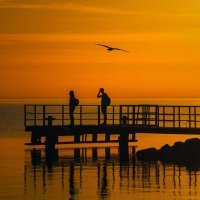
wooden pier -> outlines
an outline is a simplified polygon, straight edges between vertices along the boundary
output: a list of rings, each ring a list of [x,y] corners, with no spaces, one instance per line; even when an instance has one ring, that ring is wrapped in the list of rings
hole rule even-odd
[[[24,125],[26,131],[32,132],[31,142],[25,144],[30,145],[45,145],[50,148],[55,147],[55,144],[98,143],[119,142],[119,145],[124,148],[128,148],[128,142],[136,142],[135,137],[136,133],[144,133],[187,134],[200,134],[200,106],[173,106],[147,105],[141,104],[143,105],[116,105],[108,106],[107,118],[107,125],[102,125],[103,121],[103,116],[101,113],[101,105],[80,105],[76,107],[74,114],[75,122],[74,126],[70,126],[69,111],[69,105],[24,105]],[[58,141],[60,136],[71,137],[75,138],[71,141],[63,142]],[[105,139],[99,140],[99,135],[105,134]],[[92,139],[88,141],[87,136],[92,134]],[[41,138],[45,138],[45,142],[42,142]],[[112,139],[113,135],[118,136]]]

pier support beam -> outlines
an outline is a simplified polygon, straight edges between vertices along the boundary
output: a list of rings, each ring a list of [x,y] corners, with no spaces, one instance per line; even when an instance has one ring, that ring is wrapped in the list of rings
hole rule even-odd
[[[110,133],[108,132],[105,133],[105,138],[106,142],[109,142],[110,140]]]
[[[136,132],[134,131],[132,132],[132,136],[131,140],[134,141],[136,140]]]
[[[35,166],[38,165],[42,164],[41,163],[41,150],[40,150],[35,149],[31,150],[31,164]]]
[[[48,168],[48,172],[52,172],[53,168],[53,164],[54,162],[58,162],[59,155],[58,154],[58,149],[47,148],[45,152],[46,160],[46,164]]]
[[[128,154],[128,147],[129,133],[126,131],[124,131],[120,133],[119,140],[119,144],[120,156],[121,154],[121,153],[125,156],[129,155]]]
[[[111,157],[110,152],[110,147],[106,147],[105,150],[105,156],[106,160],[110,160]]]
[[[58,143],[58,135],[56,133],[52,132],[46,134],[45,149],[46,151],[50,151],[55,150],[55,144]]]
[[[128,158],[128,148],[129,134],[128,130],[124,129],[122,129],[122,132],[121,130],[120,135],[118,139],[119,141],[119,147],[120,155],[120,159],[127,160]],[[125,115],[124,117],[123,115],[122,120],[123,127],[126,127],[128,119]]]
[[[79,133],[75,133],[74,136],[74,142],[80,142],[80,134]]]
[[[36,131],[32,131],[31,140],[32,145],[33,144],[37,144],[41,143],[41,138],[40,134]]]
[[[92,149],[92,160],[95,161],[98,159],[97,150],[97,148],[95,147],[93,148]]]
[[[92,140],[93,142],[97,142],[97,133],[93,133],[92,136]]]
[[[54,120],[56,119],[51,116],[47,116],[49,117],[44,119],[48,121],[48,126],[46,131],[46,135],[45,148],[46,152],[51,152],[53,151],[54,153],[55,149],[55,144],[58,143],[58,134],[56,132],[52,131],[53,120]]]
[[[80,154],[80,148],[75,148],[74,151],[74,161],[76,162],[80,162],[80,156],[81,152]]]

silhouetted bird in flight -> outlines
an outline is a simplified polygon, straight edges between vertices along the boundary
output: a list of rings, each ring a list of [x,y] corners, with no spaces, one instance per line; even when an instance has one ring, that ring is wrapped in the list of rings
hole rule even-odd
[[[100,44],[95,44],[101,46],[106,47],[108,51],[118,50],[126,52],[130,52],[128,51],[118,48],[111,47],[106,45]]]

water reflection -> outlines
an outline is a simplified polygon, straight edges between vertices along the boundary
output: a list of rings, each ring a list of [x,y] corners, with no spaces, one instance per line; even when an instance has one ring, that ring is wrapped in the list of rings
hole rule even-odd
[[[158,162],[137,161],[135,157],[135,147],[130,147],[128,150],[128,154],[119,151],[118,148],[100,147],[102,148],[87,148],[61,149],[51,152],[35,149],[26,151],[26,156],[24,170],[24,186],[25,196],[33,195],[36,197],[43,197],[52,196],[48,199],[55,199],[54,195],[62,199],[75,199],[79,198],[84,199],[107,199],[113,197],[118,198],[119,194],[128,195],[133,194],[148,197],[147,192],[154,194],[155,191],[162,196],[166,198],[171,195],[171,198],[180,197],[185,195],[185,193],[190,196],[197,196],[197,189],[198,169],[191,168],[174,164],[167,164],[156,161]]]

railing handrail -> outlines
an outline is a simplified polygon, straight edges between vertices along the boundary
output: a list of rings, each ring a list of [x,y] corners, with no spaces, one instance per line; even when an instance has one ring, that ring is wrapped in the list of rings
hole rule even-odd
[[[108,106],[151,106],[166,107],[200,107],[200,105],[168,105],[162,104],[164,105],[160,104],[162,105],[158,104],[112,104]],[[24,106],[35,106],[33,105],[40,106],[69,106],[69,104],[24,104]],[[101,105],[100,103],[98,104],[80,104],[77,106],[97,106]]]
[[[166,127],[172,122],[172,126],[171,124],[170,127],[183,127],[182,123],[188,123],[187,126],[196,128],[200,120],[200,105],[194,106],[196,105],[168,105],[146,104],[115,104],[108,106],[108,113],[107,111],[108,118],[111,122],[112,125],[116,124],[121,125],[123,115],[126,116],[129,124],[134,125],[152,125]],[[69,109],[66,109],[70,106],[67,104],[25,104],[24,107],[24,125],[26,126],[28,121],[32,121],[36,127],[38,121],[43,121],[43,126],[45,126],[47,117],[52,115],[57,116],[56,119],[61,121],[61,125],[65,125],[69,120]],[[102,122],[101,105],[99,104],[82,104],[77,106],[74,113],[75,119],[81,125],[89,120],[96,122],[98,126]],[[55,106],[54,110],[48,110]],[[200,123],[198,125],[200,128]]]

